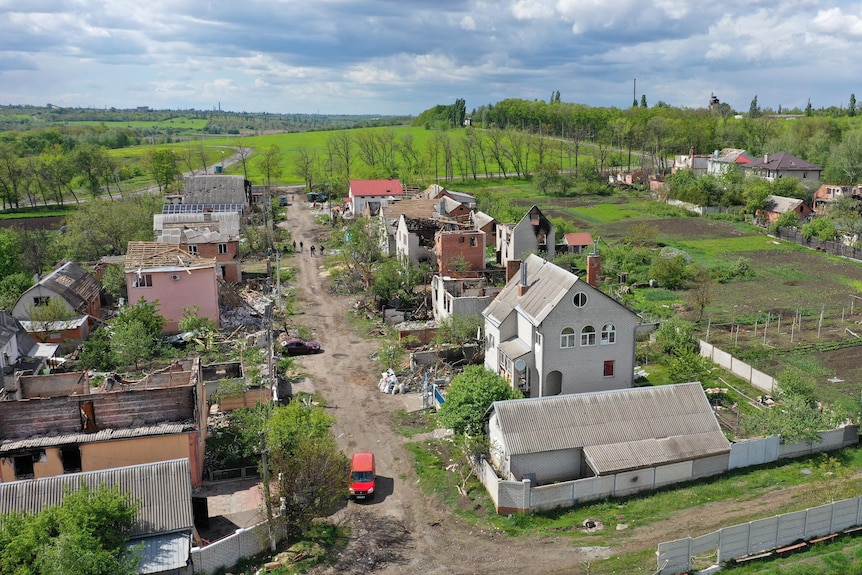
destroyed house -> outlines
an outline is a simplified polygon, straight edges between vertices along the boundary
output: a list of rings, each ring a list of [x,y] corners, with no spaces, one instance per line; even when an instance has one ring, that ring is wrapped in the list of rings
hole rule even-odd
[[[0,481],[5,482],[27,479],[37,479],[84,471],[93,471],[181,458],[189,460],[192,485],[199,486],[202,480],[207,407],[199,359],[178,363],[137,381],[123,380],[116,376],[109,376],[98,388],[85,372],[26,376],[5,379],[5,401],[0,401]]]
[[[71,312],[77,315],[89,315],[97,318],[101,318],[101,285],[97,279],[78,264],[68,261],[64,261],[55,268],[52,272],[38,280],[36,284],[24,292],[18,299],[12,311],[12,315],[19,319],[30,319],[30,313],[33,308],[47,304],[49,300],[59,301]]]
[[[519,222],[512,224],[498,224],[496,228],[496,245],[497,263],[505,266],[511,261],[522,260],[531,254],[536,254],[552,262],[555,256],[555,229],[552,223],[548,220],[537,206],[533,206]]]

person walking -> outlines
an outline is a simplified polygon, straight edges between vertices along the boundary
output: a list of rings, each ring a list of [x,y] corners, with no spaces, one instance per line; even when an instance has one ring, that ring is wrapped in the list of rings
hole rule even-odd
[[[300,254],[303,250],[303,241],[300,241],[299,243],[300,249]]]
[[[292,243],[293,248],[293,252],[296,252],[296,243],[295,239]]]
[[[324,250],[325,250],[324,246],[321,245],[319,250],[321,258],[322,257],[324,256]]]
[[[315,255],[315,246],[313,245],[310,246],[310,251],[311,257],[314,257]]]

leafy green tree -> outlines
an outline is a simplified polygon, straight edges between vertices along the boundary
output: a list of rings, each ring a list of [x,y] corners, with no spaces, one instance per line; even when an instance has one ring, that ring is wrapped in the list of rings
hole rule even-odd
[[[400,300],[403,304],[412,305],[417,299],[416,287],[424,284],[429,272],[428,265],[423,266],[410,260],[403,260],[393,257],[384,259],[374,267],[374,275],[371,288],[371,292],[381,301]]]
[[[62,241],[69,258],[78,261],[93,261],[105,255],[120,255],[125,253],[129,241],[151,241],[153,236],[152,228],[153,214],[161,211],[161,199],[154,196],[136,196],[113,201],[95,200],[82,203],[78,209],[67,217],[67,229]]]
[[[21,252],[21,248],[19,242],[19,236],[14,228],[2,228],[0,231],[0,277],[5,277],[9,275],[25,271],[19,265],[19,259]]]
[[[213,428],[206,438],[206,466],[210,469],[220,469],[254,465],[258,464],[260,457],[260,434],[264,429],[265,422],[269,414],[270,406],[258,402],[253,408],[241,408],[225,413],[225,424]]]
[[[140,320],[133,320],[113,326],[113,336],[111,340],[111,348],[120,365],[126,366],[132,364],[138,369],[139,362],[144,359],[149,359],[154,354],[154,346],[146,328]]]
[[[157,185],[160,192],[170,188],[179,178],[181,174],[180,165],[180,157],[171,149],[154,149],[150,148],[145,153],[142,162],[146,169],[153,178]]]
[[[77,172],[83,175],[85,185],[93,197],[98,196],[101,190],[101,184],[107,171],[112,171],[111,163],[107,155],[106,148],[92,144],[83,144],[76,147],[73,153],[72,160]]]
[[[647,108],[647,102],[646,95],[644,94],[642,94],[640,101],[640,108]]]
[[[854,93],[851,93],[849,100],[848,107],[848,116],[853,117],[856,115],[856,98]]]
[[[699,348],[699,344],[697,339],[694,334],[694,324],[690,322],[677,318],[672,318],[661,323],[654,333],[655,344],[659,353],[663,355],[675,355],[679,356],[691,353],[697,353]]]
[[[375,275],[381,255],[377,234],[372,226],[372,220],[368,218],[359,218],[348,227],[343,236],[340,258],[347,275],[355,275],[361,282],[364,290],[370,290],[374,284]]]
[[[116,488],[100,487],[92,490],[82,483],[79,488],[66,494],[61,505],[49,507],[37,514],[18,512],[0,517],[0,572],[12,575],[135,575],[140,560],[139,549],[130,550],[125,546],[140,505]]]
[[[31,287],[34,283],[31,277],[25,273],[16,273],[4,276],[1,273],[0,286],[0,310],[4,310],[11,311],[22,293]]]
[[[817,217],[802,225],[801,232],[804,238],[807,239],[814,237],[822,241],[832,240],[836,238],[838,234],[834,220],[827,218]]]
[[[826,180],[835,183],[853,185],[862,180],[862,130],[856,129],[846,134],[839,143],[832,145],[830,158],[823,175]]]
[[[315,518],[328,515],[333,504],[346,499],[348,491],[349,460],[338,448],[335,439],[330,430],[333,421],[320,406],[305,407],[301,402],[293,402],[285,406],[276,408],[266,423],[265,435],[267,448],[269,453],[272,484],[275,488],[272,497],[273,506],[280,510],[279,519],[290,536],[303,533]]]
[[[93,331],[83,344],[77,362],[80,367],[84,369],[92,368],[101,371],[106,371],[114,369],[117,364],[116,359],[111,349],[111,333],[106,327],[100,327]]]
[[[178,323],[178,330],[183,331],[214,330],[215,326],[213,320],[208,317],[200,315],[198,305],[184,307],[182,317]]]
[[[265,149],[258,162],[258,168],[263,175],[266,186],[271,187],[274,180],[280,178],[283,171],[281,165],[283,154],[279,146],[274,144]]]
[[[126,286],[126,278],[123,266],[116,264],[111,264],[105,267],[101,281],[102,285],[106,292],[112,295],[116,298],[121,297],[122,291]]]
[[[26,272],[32,275],[40,274],[60,259],[59,246],[59,237],[58,232],[40,229],[22,230],[18,232],[18,243],[20,247],[19,266]]]
[[[823,441],[818,432],[829,428],[837,422],[830,421],[830,414],[821,409],[814,395],[815,383],[810,375],[796,368],[788,368],[776,375],[775,395],[779,403],[775,408],[761,411],[746,420],[743,426],[751,433],[758,433],[768,435],[781,435],[781,443],[794,443],[802,441],[815,442]]]
[[[658,254],[654,257],[650,272],[650,276],[658,282],[660,286],[669,289],[679,289],[684,288],[689,279],[689,272],[685,255],[679,254],[668,257]]]
[[[476,344],[478,340],[477,338],[481,328],[484,324],[484,318],[479,314],[453,314],[440,322],[434,337],[434,343],[439,344],[464,345],[470,343]]]
[[[758,99],[756,94],[751,102],[749,110],[749,117],[754,118],[758,118],[761,114],[761,109],[758,104]]]
[[[466,366],[462,373],[453,378],[446,394],[446,400],[437,414],[442,424],[452,429],[457,433],[463,435],[477,436],[484,434],[483,423],[484,415],[493,402],[521,398],[521,392],[513,388],[505,379],[481,366]]]

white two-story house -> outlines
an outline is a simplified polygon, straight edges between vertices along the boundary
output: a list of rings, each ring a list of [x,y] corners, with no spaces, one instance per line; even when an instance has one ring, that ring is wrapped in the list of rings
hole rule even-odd
[[[500,293],[483,312],[485,320],[485,367],[507,379],[513,386],[521,389],[526,397],[539,397],[629,388],[633,386],[637,315],[579,277],[535,255],[530,255],[522,262],[520,273],[513,276]]]

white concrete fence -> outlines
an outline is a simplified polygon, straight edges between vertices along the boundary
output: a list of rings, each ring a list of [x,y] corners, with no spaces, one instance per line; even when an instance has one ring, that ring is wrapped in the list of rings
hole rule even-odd
[[[604,476],[593,477],[539,486],[533,486],[529,480],[517,481],[500,479],[488,461],[482,458],[476,465],[477,476],[486,488],[499,514],[540,511],[572,506],[609,497],[622,497],[670,485],[721,474],[732,469],[754,466],[776,461],[780,459],[797,457],[844,448],[858,443],[858,427],[850,426],[820,433],[822,442],[803,442],[792,444],[781,444],[778,436],[742,441],[732,444],[730,454],[726,455],[653,467]]]
[[[734,357],[729,353],[722,350],[702,340],[699,340],[700,348],[700,355],[712,361],[721,367],[754,386],[768,393],[773,393],[776,382],[774,377],[755,369],[750,365]]]
[[[836,533],[853,530],[862,524],[862,496],[851,499],[724,528],[698,537],[681,539],[659,544],[657,554],[659,575],[669,575],[689,572],[692,568],[692,559],[699,557],[708,558],[718,565],[731,560],[781,549],[802,541],[807,542]]]

